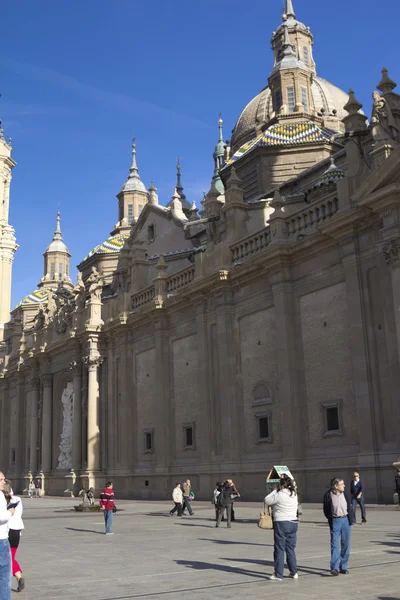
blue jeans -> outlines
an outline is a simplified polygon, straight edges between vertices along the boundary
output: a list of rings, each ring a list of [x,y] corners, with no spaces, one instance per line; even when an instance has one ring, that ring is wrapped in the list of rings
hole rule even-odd
[[[298,523],[289,521],[274,521],[274,562],[275,576],[283,579],[285,552],[286,552],[287,565],[291,575],[297,574],[297,563],[295,551],[297,537]]]
[[[11,582],[12,578],[11,567],[11,558],[10,547],[8,539],[4,540],[0,540],[0,600],[10,600],[11,596]]]
[[[354,516],[356,519],[356,513],[357,503],[360,507],[361,511],[361,515],[362,521],[366,521],[366,513],[364,500],[364,496],[361,496],[361,498],[352,498],[352,507],[354,512]]]
[[[112,510],[104,510],[104,519],[105,521],[106,533],[110,533],[110,530],[113,518],[113,514]]]
[[[346,570],[348,566],[350,555],[350,547],[351,527],[348,518],[344,517],[345,518],[333,518],[332,528],[330,533],[331,543],[331,559],[330,566],[331,570]],[[340,540],[340,549],[339,546],[339,538]]]
[[[190,515],[193,513],[191,506],[190,501],[188,496],[184,496],[183,511],[184,513],[186,507]]]

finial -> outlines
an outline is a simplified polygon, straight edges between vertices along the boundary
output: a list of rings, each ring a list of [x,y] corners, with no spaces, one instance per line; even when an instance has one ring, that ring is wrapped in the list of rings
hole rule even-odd
[[[295,18],[296,17],[293,6],[292,0],[286,0],[285,13],[287,17],[291,17]]]
[[[382,70],[382,76],[381,80],[377,86],[378,89],[384,94],[391,92],[397,85],[393,80],[389,77],[387,68],[383,67]]]
[[[348,93],[349,95],[349,99],[344,108],[349,114],[355,114],[362,108],[362,104],[355,98],[355,94],[353,90],[354,89],[350,89]]]
[[[190,210],[196,212],[197,212],[197,209],[195,200],[193,200],[192,205]]]
[[[136,159],[136,139],[134,136],[132,139],[132,164],[130,169],[130,173],[133,175],[138,174],[138,171]]]
[[[184,189],[181,182],[181,166],[180,159],[178,156],[177,161],[177,166],[176,164],[177,172],[177,181],[175,190],[178,194],[180,198],[181,199],[186,200],[186,197],[183,190]]]
[[[61,233],[60,224],[60,210],[58,207],[56,222],[56,233]]]
[[[222,113],[220,113],[219,116],[218,124],[219,126],[219,141],[222,142],[224,141],[223,136],[223,124]]]

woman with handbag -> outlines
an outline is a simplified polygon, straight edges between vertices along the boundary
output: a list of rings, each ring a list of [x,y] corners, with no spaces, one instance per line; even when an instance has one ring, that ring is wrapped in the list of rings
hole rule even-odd
[[[298,522],[297,514],[298,504],[298,500],[295,482],[288,475],[283,475],[274,491],[266,497],[264,501],[265,505],[272,507],[274,526],[274,574],[268,578],[273,581],[282,581],[283,579],[285,552],[286,552],[287,565],[289,569],[290,577],[294,579],[298,578],[296,557],[295,550],[297,538]]]

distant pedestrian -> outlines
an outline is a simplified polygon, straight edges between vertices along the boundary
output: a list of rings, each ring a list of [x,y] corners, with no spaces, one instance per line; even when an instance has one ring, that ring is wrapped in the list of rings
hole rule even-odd
[[[41,479],[38,478],[35,483],[35,496],[41,498]]]
[[[111,481],[107,481],[105,489],[100,493],[100,507],[103,511],[105,524],[105,535],[113,535],[110,529],[113,519],[113,510],[115,506],[114,501],[114,497],[113,484]]]
[[[4,493],[8,505],[12,505],[16,504],[14,514],[8,522],[8,530],[9,528],[8,536],[12,560],[12,575],[17,579],[18,587],[18,592],[21,592],[25,587],[25,581],[22,575],[22,570],[16,559],[16,555],[20,542],[21,533],[24,528],[24,524],[22,518],[23,507],[21,498],[13,494],[12,484],[10,480],[6,479],[4,489]]]
[[[284,474],[281,478],[275,490],[264,498],[264,503],[268,506],[272,506],[274,527],[274,574],[268,578],[273,581],[282,581],[284,573],[285,553],[290,576],[293,580],[298,578],[297,567],[297,561],[295,551],[297,541],[298,521],[297,517],[298,505],[298,498],[295,483],[288,475]]]
[[[397,493],[398,497],[397,502],[398,500],[398,507],[396,508],[400,508],[400,469],[397,469],[397,473],[395,477],[395,490]]]
[[[342,478],[337,477],[331,480],[331,488],[325,493],[323,503],[323,512],[328,521],[330,529],[331,549],[331,558],[330,565],[331,575],[336,576],[340,573],[345,575],[349,573],[348,566],[350,555],[350,549],[351,527],[355,521],[352,506],[350,494],[345,489],[345,485]]]
[[[229,528],[231,528],[231,521],[232,507],[233,501],[236,496],[236,492],[232,480],[226,480],[223,485],[220,493],[218,497],[219,510],[216,525],[218,528],[224,516],[226,510],[227,526]]]
[[[187,509],[190,515],[193,515],[194,513],[191,507],[190,500],[191,502],[191,484],[190,479],[186,479],[182,487],[183,497],[183,510],[182,514],[185,514],[185,509]]]
[[[351,496],[352,500],[352,506],[354,514],[354,522],[356,522],[356,512],[357,504],[360,506],[361,512],[362,523],[367,523],[366,514],[364,494],[364,485],[362,481],[358,472],[354,472],[350,487]]]
[[[232,501],[231,518],[231,522],[233,522],[236,520],[235,517],[234,503],[235,499],[240,497],[240,493],[238,491],[234,482],[231,479],[227,481],[232,485],[232,497],[233,503]]]
[[[0,471],[0,600],[11,600],[11,582],[12,578],[11,565],[11,556],[10,547],[8,539],[8,523],[16,510],[12,508],[7,509],[7,503],[3,491],[5,484],[5,475]]]
[[[218,497],[220,494],[222,490],[222,484],[221,482],[217,482],[215,488],[213,492],[212,504],[214,505],[215,509],[215,519],[217,522],[220,508],[220,506],[218,501]]]
[[[183,500],[183,494],[182,492],[180,483],[176,483],[175,487],[172,494],[172,497],[175,504],[174,508],[169,513],[172,517],[176,511],[178,516],[182,516]]]
[[[33,480],[30,480],[28,486],[28,495],[31,500],[32,500],[35,489],[35,485]]]

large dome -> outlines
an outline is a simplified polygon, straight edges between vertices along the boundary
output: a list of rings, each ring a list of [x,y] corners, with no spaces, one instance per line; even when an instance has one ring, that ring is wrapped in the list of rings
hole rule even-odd
[[[261,127],[268,122],[273,114],[273,110],[271,93],[268,85],[245,107],[238,120],[233,131],[231,141],[232,153],[235,153],[245,142],[256,137]],[[344,107],[348,100],[348,95],[344,91],[322,78],[314,76],[311,90],[314,106],[317,112],[324,108],[326,115],[332,114],[335,109],[337,112],[337,116],[341,121],[347,114]]]

